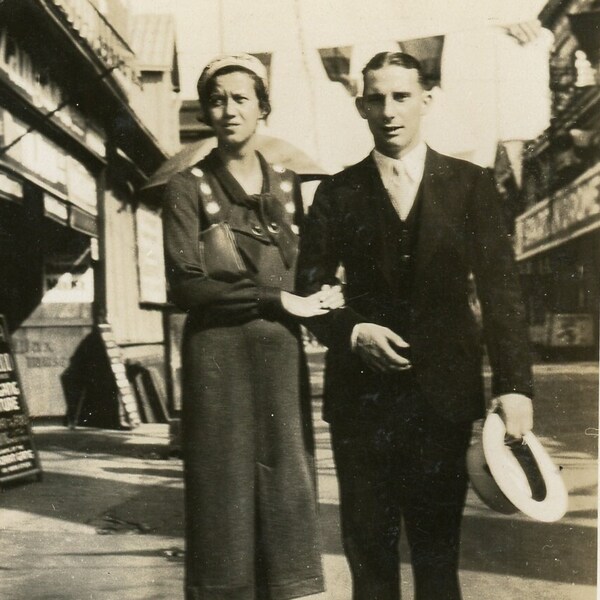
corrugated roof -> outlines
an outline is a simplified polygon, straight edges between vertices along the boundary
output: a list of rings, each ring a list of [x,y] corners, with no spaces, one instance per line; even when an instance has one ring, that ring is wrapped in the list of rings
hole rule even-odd
[[[175,22],[173,16],[169,14],[138,14],[132,16],[130,31],[131,46],[137,56],[139,68],[143,70],[149,70],[170,71],[173,67],[175,48]]]

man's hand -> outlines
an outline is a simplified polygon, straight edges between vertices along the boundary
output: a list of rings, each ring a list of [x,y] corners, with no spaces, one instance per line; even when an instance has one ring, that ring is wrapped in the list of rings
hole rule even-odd
[[[387,373],[403,371],[411,368],[411,362],[396,351],[399,348],[409,348],[409,344],[400,336],[388,328],[371,323],[358,323],[353,331],[354,350],[364,361],[369,367],[377,371]]]
[[[497,407],[499,413],[505,424],[507,435],[516,438],[520,438],[533,428],[533,413],[532,402],[530,398],[522,394],[514,393],[510,393],[496,397],[493,402],[493,406]]]
[[[316,295],[323,309],[333,310],[344,307],[345,303],[345,299],[341,285],[331,286],[326,284],[321,287],[321,290]]]

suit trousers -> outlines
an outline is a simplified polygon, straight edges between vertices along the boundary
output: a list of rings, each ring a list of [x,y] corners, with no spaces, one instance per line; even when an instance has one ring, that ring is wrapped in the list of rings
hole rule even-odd
[[[399,538],[403,518],[411,554],[416,600],[461,600],[458,576],[460,529],[468,483],[466,468],[466,454],[471,438],[471,422],[452,423],[432,413],[412,374],[402,374],[398,376],[384,376],[380,394],[371,395],[371,405],[363,403],[354,419],[334,420],[331,424],[332,443],[340,490],[341,514],[343,542],[353,579],[353,600],[396,600],[400,599]]]

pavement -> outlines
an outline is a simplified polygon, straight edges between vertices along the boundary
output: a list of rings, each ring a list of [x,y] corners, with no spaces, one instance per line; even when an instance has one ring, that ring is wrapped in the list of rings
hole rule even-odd
[[[180,459],[169,457],[167,425],[145,424],[132,431],[113,431],[81,428],[74,430],[56,426],[35,426],[34,431],[44,473],[42,481],[15,485],[0,491],[0,600],[178,600],[182,599],[183,543],[182,467]],[[538,523],[522,515],[506,516],[491,512],[470,490],[464,521],[461,554],[461,578],[465,600],[524,600],[591,600],[596,598],[597,544],[598,369],[594,363],[536,366],[536,433],[561,469],[570,497],[568,514],[556,524]],[[322,381],[322,354],[309,354],[314,396],[321,524],[327,591],[314,600],[351,600],[349,574],[340,543],[337,485],[326,423],[320,420],[320,397]],[[401,567],[403,599],[413,599],[405,539],[401,542],[404,557]]]

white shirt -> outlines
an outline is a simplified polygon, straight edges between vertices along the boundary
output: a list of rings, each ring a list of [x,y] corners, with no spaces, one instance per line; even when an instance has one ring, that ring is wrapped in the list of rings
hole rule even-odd
[[[411,210],[424,174],[425,162],[427,147],[421,140],[416,146],[399,159],[394,159],[384,155],[375,149],[371,153],[377,167],[384,185],[401,219],[405,220]]]

